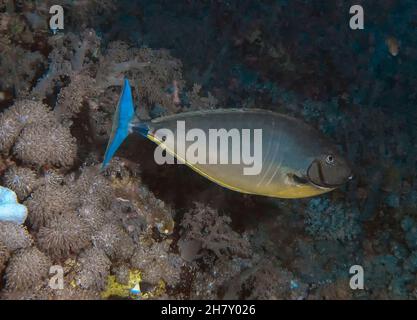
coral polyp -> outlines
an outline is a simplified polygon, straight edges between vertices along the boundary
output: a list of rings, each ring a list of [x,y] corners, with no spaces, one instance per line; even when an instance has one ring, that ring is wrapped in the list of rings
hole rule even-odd
[[[19,200],[23,200],[37,187],[39,182],[36,172],[29,168],[25,167],[12,166],[7,169],[4,175],[3,180],[5,186],[14,191],[17,195]]]
[[[106,224],[96,233],[92,237],[94,245],[98,248],[103,250],[107,255],[113,259],[119,260],[128,260],[133,254],[135,246],[131,238],[125,231],[122,227],[114,224]]]
[[[46,165],[53,165],[59,167],[69,167],[73,165],[77,154],[77,149],[76,140],[71,134],[70,129],[58,124],[53,123],[45,124],[32,124],[25,127],[18,138],[14,148],[14,152],[19,159],[26,163],[35,165],[40,167]]]
[[[83,249],[89,245],[90,241],[90,235],[88,227],[84,224],[82,220],[73,213],[66,212],[66,213],[52,217],[46,224],[47,225],[41,227],[37,235],[37,241],[39,248],[55,259],[61,259],[66,258],[71,254],[78,254]]]
[[[48,123],[55,120],[48,107],[40,102],[29,100],[21,100],[18,101],[4,112],[0,114],[0,151],[4,153],[8,152],[15,142],[25,126],[31,124]]]
[[[42,226],[44,226],[56,216],[68,213],[75,212],[78,201],[76,195],[72,190],[72,189],[65,185],[53,186],[55,185],[43,185],[33,192],[31,196],[25,201],[25,205],[27,206],[29,211],[28,218],[29,223],[33,228],[38,229]]]
[[[31,247],[19,250],[11,257],[5,272],[6,288],[11,291],[19,291],[32,288],[36,286],[41,286],[49,271],[49,267],[51,266],[51,262],[49,258],[35,247]]]
[[[6,246],[0,241],[0,275],[5,268],[7,262],[10,256],[10,253]]]
[[[0,240],[7,249],[11,252],[20,249],[29,247],[33,243],[33,239],[26,228],[26,227],[17,224],[13,222],[0,222]]]
[[[80,255],[79,260],[81,266],[81,270],[77,274],[75,278],[77,287],[78,286],[85,289],[91,289],[100,291],[104,289],[106,285],[107,277],[110,272],[111,261],[106,255],[104,251],[95,247],[83,251]]]

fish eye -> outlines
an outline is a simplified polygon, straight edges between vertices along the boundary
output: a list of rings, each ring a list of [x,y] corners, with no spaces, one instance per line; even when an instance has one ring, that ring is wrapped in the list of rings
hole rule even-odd
[[[335,160],[333,155],[327,155],[325,160],[327,164],[333,164]]]

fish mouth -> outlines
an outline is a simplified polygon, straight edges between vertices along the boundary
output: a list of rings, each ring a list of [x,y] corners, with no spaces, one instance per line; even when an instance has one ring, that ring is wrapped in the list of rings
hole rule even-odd
[[[315,187],[322,189],[328,190],[329,189],[334,189],[342,186],[348,181],[353,179],[354,177],[353,173],[351,171],[349,174],[342,182],[338,183],[327,183],[325,180],[321,165],[318,161],[313,161],[309,168],[308,168],[306,177],[310,184],[311,184]]]
[[[340,187],[346,183],[334,184],[325,184],[327,183],[318,184],[313,181],[310,179],[308,179],[309,183],[315,187],[319,189],[328,190],[334,189]]]

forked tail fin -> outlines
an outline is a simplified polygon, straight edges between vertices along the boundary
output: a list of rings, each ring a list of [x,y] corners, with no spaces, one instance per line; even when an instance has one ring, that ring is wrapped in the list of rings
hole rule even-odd
[[[127,78],[125,78],[120,98],[114,115],[112,129],[111,133],[101,168],[102,169],[106,168],[110,161],[113,156],[122,143],[130,133],[130,126],[135,114],[134,105],[131,89],[129,82]]]

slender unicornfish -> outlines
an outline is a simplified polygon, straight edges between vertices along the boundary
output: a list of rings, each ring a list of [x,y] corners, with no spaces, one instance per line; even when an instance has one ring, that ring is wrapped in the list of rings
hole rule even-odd
[[[348,163],[339,152],[337,148],[317,131],[300,120],[289,116],[260,109],[221,109],[186,112],[158,118],[147,121],[140,120],[135,114],[135,109],[129,81],[125,79],[115,114],[112,131],[102,165],[105,168],[121,144],[130,133],[136,133],[151,140],[168,153],[200,174],[221,186],[240,192],[282,198],[300,198],[313,196],[328,192],[344,184],[352,178],[352,171]],[[244,159],[233,159],[233,152],[246,150],[249,155],[254,155],[258,151],[261,162],[256,168],[252,167],[252,174],[248,169],[250,164]],[[209,143],[203,137],[209,137],[213,133],[226,133],[226,143]],[[197,150],[206,150],[202,156],[204,161],[188,161],[188,149]],[[250,139],[234,140],[232,133],[246,134]],[[194,130],[192,136],[200,136],[199,139],[188,139],[187,130],[191,131]],[[222,157],[231,161],[213,161],[214,157],[218,158],[228,154],[231,157]],[[173,133],[173,139],[167,139],[167,132]],[[232,144],[241,141],[241,145]],[[252,142],[250,147],[244,144]],[[253,136],[247,134],[253,132]]]

